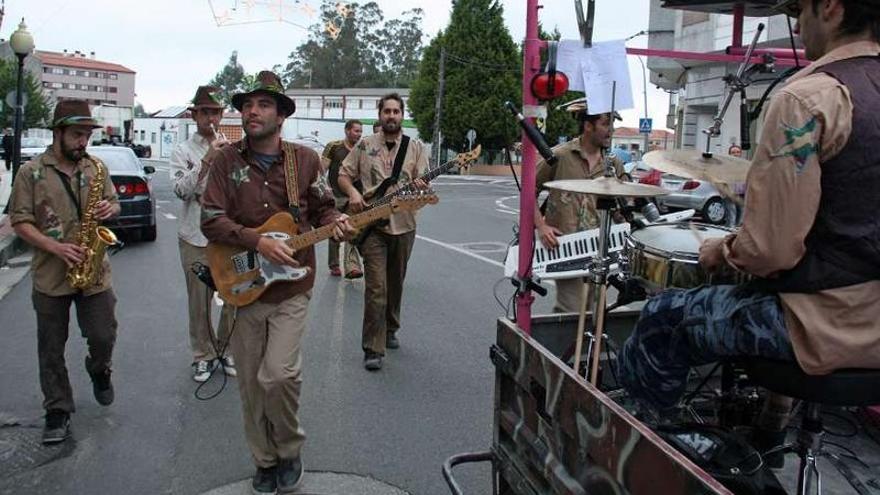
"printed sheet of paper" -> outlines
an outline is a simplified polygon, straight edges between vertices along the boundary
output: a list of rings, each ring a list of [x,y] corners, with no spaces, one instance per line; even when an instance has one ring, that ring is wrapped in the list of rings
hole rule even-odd
[[[612,107],[612,84],[616,82],[614,110],[622,110],[634,108],[632,89],[624,40],[593,43],[592,47],[586,49],[580,40],[562,40],[559,45],[557,55],[557,69],[565,73],[569,79],[571,91],[584,91],[587,98],[590,113],[602,113],[610,111]]]

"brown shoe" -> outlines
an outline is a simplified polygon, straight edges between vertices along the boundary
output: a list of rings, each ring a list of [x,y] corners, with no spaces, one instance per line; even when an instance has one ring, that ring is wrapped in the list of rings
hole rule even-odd
[[[350,280],[355,279],[362,278],[363,276],[363,272],[358,269],[354,269],[345,274],[345,278]]]

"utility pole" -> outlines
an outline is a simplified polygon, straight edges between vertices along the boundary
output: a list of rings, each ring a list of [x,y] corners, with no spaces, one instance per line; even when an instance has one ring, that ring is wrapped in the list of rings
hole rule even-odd
[[[441,51],[439,65],[438,89],[436,98],[435,113],[434,132],[433,141],[436,151],[435,161],[435,166],[439,166],[441,162],[441,150],[442,146],[441,139],[441,129],[442,107],[445,89],[445,64],[446,52],[445,47],[441,47]]]

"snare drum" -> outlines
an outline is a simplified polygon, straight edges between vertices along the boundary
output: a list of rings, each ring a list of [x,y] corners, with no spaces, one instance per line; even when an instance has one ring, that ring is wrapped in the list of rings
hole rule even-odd
[[[696,223],[654,224],[630,233],[629,244],[630,267],[633,276],[641,281],[648,293],[655,293],[668,288],[692,288],[707,284],[737,284],[745,282],[749,279],[748,275],[736,271],[729,267],[723,267],[718,271],[710,275],[699,265],[699,248],[702,241],[692,230],[696,228],[703,240],[728,236],[733,230],[718,226]]]

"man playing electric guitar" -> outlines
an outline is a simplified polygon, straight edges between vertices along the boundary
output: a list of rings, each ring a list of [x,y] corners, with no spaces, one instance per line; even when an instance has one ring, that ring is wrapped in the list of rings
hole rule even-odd
[[[396,334],[400,327],[400,310],[407,265],[415,239],[416,220],[413,211],[393,213],[386,225],[372,228],[358,247],[364,262],[365,284],[365,298],[362,337],[362,348],[365,354],[364,365],[368,371],[380,370],[386,348],[396,349],[399,345]],[[428,184],[418,177],[428,168],[428,152],[422,143],[410,139],[402,133],[401,124],[404,117],[404,102],[398,94],[392,92],[381,99],[378,106],[379,120],[382,126],[380,132],[361,139],[344,161],[339,173],[338,182],[341,189],[349,198],[350,211],[356,213],[366,208],[365,200],[353,185],[354,180],[359,179],[368,191],[383,183],[412,183],[415,188],[426,189]],[[393,193],[396,185],[374,195],[378,198],[387,193]]]
[[[336,239],[355,233],[345,216],[336,211],[333,194],[322,177],[318,154],[306,147],[281,141],[282,122],[295,111],[295,102],[285,95],[280,79],[272,72],[264,71],[258,74],[253,88],[249,92],[232,95],[233,106],[241,112],[246,139],[222,148],[211,154],[202,208],[202,232],[209,241],[208,258],[213,270],[212,251],[215,245],[237,246],[247,253],[255,252],[278,267],[310,267],[309,275],[295,282],[278,282],[267,288],[255,302],[236,306],[230,340],[231,349],[237,363],[246,438],[257,468],[252,484],[254,493],[292,493],[300,482],[303,470],[300,454],[305,437],[297,415],[302,377],[301,340],[306,328],[308,305],[314,280],[315,256],[312,246],[296,251],[286,243],[261,233],[256,229],[280,212],[289,212],[301,231],[308,231],[310,225],[334,225]]]

